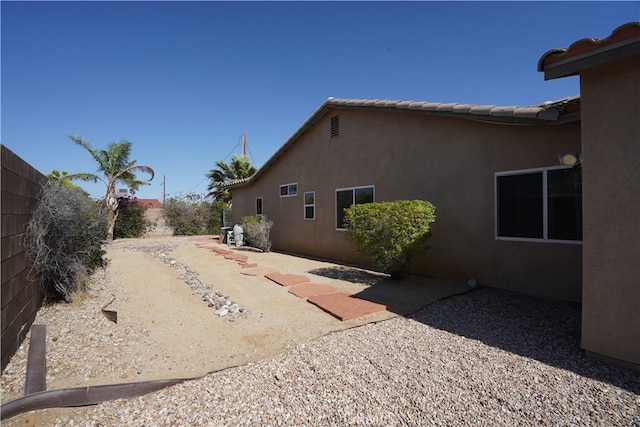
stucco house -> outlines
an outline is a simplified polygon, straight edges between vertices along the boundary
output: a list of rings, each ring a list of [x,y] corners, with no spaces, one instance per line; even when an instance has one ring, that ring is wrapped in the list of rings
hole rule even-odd
[[[610,359],[640,369],[640,22],[633,22],[617,27],[608,38],[599,40],[585,39],[577,41],[567,48],[550,50],[539,59],[538,70],[544,72],[545,80],[579,74],[582,110],[581,152],[583,156],[583,220],[582,347],[593,356]]]
[[[342,224],[342,210],[353,203],[409,199],[426,199],[436,206],[437,221],[433,226],[429,254],[413,263],[412,273],[463,281],[475,278],[479,283],[531,294],[574,300],[580,300],[582,273],[580,169],[559,165],[558,154],[580,152],[579,98],[573,97],[530,107],[506,107],[377,100],[327,99],[273,156],[250,178],[233,184],[233,220],[238,223],[245,215],[265,214],[274,222],[270,237],[275,250],[359,264],[367,263],[345,239]]]
[[[640,112],[640,35],[637,22],[616,29],[608,39],[579,41],[567,49],[555,49],[542,56],[538,67],[546,79],[581,74],[581,95],[527,107],[503,107],[419,102],[328,98],[252,177],[232,184],[234,223],[249,215],[267,215],[274,223],[271,235],[274,250],[358,264],[368,264],[343,237],[342,210],[353,203],[410,199],[428,200],[437,207],[429,254],[413,263],[412,273],[463,281],[474,278],[481,284],[532,295],[583,302],[582,346],[591,354],[633,367],[640,368]]]

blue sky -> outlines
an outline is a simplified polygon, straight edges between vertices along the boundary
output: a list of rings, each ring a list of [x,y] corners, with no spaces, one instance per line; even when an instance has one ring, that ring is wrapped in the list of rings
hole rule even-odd
[[[68,135],[79,134],[99,149],[123,138],[134,143],[132,159],[156,169],[156,179],[137,193],[142,198],[162,198],[165,175],[167,196],[207,192],[206,174],[218,160],[229,160],[232,153],[240,155],[241,134],[246,131],[250,158],[259,168],[328,97],[406,100],[525,106],[579,94],[578,77],[546,81],[536,69],[539,58],[549,49],[565,47],[582,38],[605,38],[622,23],[640,20],[640,2],[172,2],[1,2],[1,143],[45,174],[55,169],[73,172],[95,172],[95,164],[89,154],[69,140]],[[81,184],[94,198],[104,195],[104,184]]]

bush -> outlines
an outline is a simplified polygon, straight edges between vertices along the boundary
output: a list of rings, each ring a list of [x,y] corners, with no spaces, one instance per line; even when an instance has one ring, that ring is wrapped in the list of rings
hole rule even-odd
[[[221,226],[222,211],[228,206],[220,201],[209,202],[205,201],[195,203],[188,199],[182,198],[171,198],[164,204],[164,216],[169,226],[173,229],[174,235],[187,235],[185,236],[197,235],[218,234]]]
[[[241,218],[241,225],[243,229],[243,239],[246,245],[254,247],[262,250],[265,252],[269,252],[271,248],[270,235],[270,231],[273,225],[273,221],[269,220],[263,216],[247,216]]]
[[[40,279],[44,289],[46,298],[49,302],[62,299],[71,302],[71,294],[78,290],[85,291],[89,274],[103,264],[104,251],[101,246],[107,236],[107,224],[106,213],[101,204],[95,203],[79,191],[56,182],[47,182],[42,187],[39,197],[39,204],[27,227],[26,251],[33,263],[30,278]]]
[[[135,238],[143,236],[151,224],[145,219],[144,215],[145,209],[130,199],[126,198],[119,199],[118,214],[114,229],[114,238]]]
[[[366,255],[372,259],[374,266],[383,272],[388,273],[394,278],[401,278],[405,272],[409,269],[411,261],[417,256],[426,253],[428,248],[427,241],[430,236],[429,225],[435,221],[435,208],[430,202],[419,200],[404,200],[400,201],[360,204],[355,204],[345,210],[346,239],[355,244],[357,251]]]

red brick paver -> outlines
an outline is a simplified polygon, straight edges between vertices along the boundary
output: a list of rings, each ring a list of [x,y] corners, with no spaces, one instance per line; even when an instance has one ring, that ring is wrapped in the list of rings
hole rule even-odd
[[[385,310],[387,306],[353,297],[346,293],[331,293],[312,296],[307,299],[307,301],[317,306],[342,321],[349,320],[380,311]]]
[[[244,262],[247,262],[248,260],[248,256],[240,254],[232,253],[228,254],[224,254],[224,258],[227,259]]]
[[[238,263],[243,269],[248,268],[258,267],[258,265],[257,263],[239,262]]]
[[[277,270],[272,268],[265,267],[261,267],[257,267],[245,268],[241,269],[241,274],[243,274],[253,276],[264,276],[277,272]]]
[[[232,251],[218,247],[216,248],[212,248],[210,249],[218,254],[222,254],[223,255],[227,254],[231,254],[234,252]]]
[[[282,286],[290,286],[302,283],[308,282],[311,280],[306,276],[302,275],[288,274],[284,274],[277,272],[268,274],[264,276]]]
[[[330,285],[326,284],[320,284],[308,282],[305,283],[294,285],[289,288],[289,292],[301,298],[307,298],[311,296],[329,293],[333,293],[338,292],[336,288]]]

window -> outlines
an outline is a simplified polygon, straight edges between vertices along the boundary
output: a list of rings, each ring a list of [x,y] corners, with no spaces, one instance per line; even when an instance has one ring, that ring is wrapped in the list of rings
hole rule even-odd
[[[331,138],[337,137],[339,134],[339,116],[332,116],[330,120],[330,127],[330,132]]]
[[[304,192],[304,220],[315,220],[315,192]]]
[[[280,195],[281,197],[285,197],[296,196],[297,194],[297,183],[292,183],[290,184],[281,185],[280,188]]]
[[[530,240],[578,242],[582,240],[582,191],[581,168],[554,167],[550,168],[496,173],[496,238],[507,240]]]
[[[374,186],[367,186],[365,187],[360,187],[341,189],[336,190],[336,229],[344,229],[344,210],[354,204],[374,203]]]
[[[261,197],[257,197],[256,200],[256,215],[262,215],[263,213],[263,198]]]

